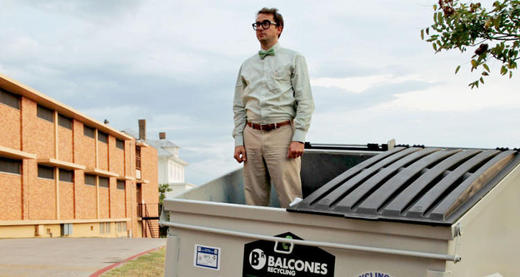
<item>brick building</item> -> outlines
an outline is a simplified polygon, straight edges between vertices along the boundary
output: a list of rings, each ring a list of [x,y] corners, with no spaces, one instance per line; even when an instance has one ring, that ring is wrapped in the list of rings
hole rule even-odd
[[[60,236],[83,237],[147,237],[154,236],[158,233],[157,219],[158,187],[157,150],[143,142],[116,130],[13,80],[0,74],[0,238],[11,237],[53,237]]]

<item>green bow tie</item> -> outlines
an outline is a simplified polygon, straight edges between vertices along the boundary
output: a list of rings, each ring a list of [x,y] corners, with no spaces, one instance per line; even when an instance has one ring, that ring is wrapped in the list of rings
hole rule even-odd
[[[267,56],[272,55],[274,56],[275,55],[274,50],[275,49],[271,48],[270,49],[266,51],[264,50],[260,50],[258,53],[261,59],[263,59]]]

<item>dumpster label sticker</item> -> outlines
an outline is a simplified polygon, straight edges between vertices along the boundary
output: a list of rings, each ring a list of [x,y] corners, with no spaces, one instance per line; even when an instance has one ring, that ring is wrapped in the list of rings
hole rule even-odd
[[[372,272],[366,272],[358,275],[355,277],[393,277],[389,274],[381,272],[374,271]]]
[[[210,269],[215,270],[220,270],[221,249],[217,247],[206,246],[202,245],[195,245],[194,266],[197,267]]]
[[[270,241],[259,240],[245,244],[244,248],[243,265],[243,277],[274,277],[287,276],[310,277],[330,277],[334,276],[335,256],[317,247],[299,245],[288,243],[278,243]],[[289,232],[275,236],[278,237],[302,240],[299,237]]]

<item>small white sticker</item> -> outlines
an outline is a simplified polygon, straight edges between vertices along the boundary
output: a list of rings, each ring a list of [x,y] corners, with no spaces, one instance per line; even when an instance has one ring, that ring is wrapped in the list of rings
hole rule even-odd
[[[198,245],[196,243],[194,250],[194,266],[197,267],[210,269],[215,270],[220,270],[221,249],[217,247]]]

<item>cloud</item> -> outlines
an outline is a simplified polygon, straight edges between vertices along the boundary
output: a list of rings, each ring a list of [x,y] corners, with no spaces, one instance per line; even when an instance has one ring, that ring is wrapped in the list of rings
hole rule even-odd
[[[58,14],[69,14],[77,15],[88,18],[96,17],[97,18],[105,16],[108,17],[132,10],[135,10],[142,1],[143,0],[116,0],[94,1],[81,1],[59,0],[48,0],[44,1],[32,0],[16,0],[20,3],[32,8],[34,8],[48,12]]]
[[[108,118],[115,129],[137,129],[137,119],[146,118],[149,136],[156,139],[158,131],[168,131],[168,137],[181,147],[181,157],[190,163],[186,171],[187,181],[198,184],[240,167],[232,158],[233,143],[231,132],[233,127],[231,105],[236,75],[241,62],[258,51],[258,43],[250,26],[257,10],[265,6],[277,6],[284,16],[286,27],[280,43],[305,55],[309,67],[316,107],[308,138],[312,142],[335,143],[385,142],[393,136],[403,143],[478,145],[506,145],[519,140],[520,134],[514,129],[514,119],[520,117],[516,111],[518,79],[507,80],[492,77],[481,90],[469,91],[465,85],[474,78],[463,72],[467,57],[458,53],[442,53],[435,55],[430,45],[419,39],[419,30],[432,23],[432,2],[428,0],[410,2],[390,1],[328,1],[324,3],[310,0],[257,3],[253,1],[169,1],[149,0],[69,1],[4,0],[0,12],[0,72],[99,120]],[[455,76],[452,71],[461,62],[464,68]]]
[[[311,79],[311,84],[314,86],[318,86],[328,88],[335,87],[333,88],[338,88],[355,93],[360,93],[374,87],[390,84],[394,84],[401,83],[409,81],[415,81],[424,82],[421,77],[417,75],[399,76],[394,76],[390,74],[384,74],[380,75],[375,75],[359,77],[334,78],[330,78],[324,77]]]
[[[517,108],[493,108],[487,109],[483,112],[478,110],[456,111],[422,111],[401,109],[396,107],[389,107],[383,108],[379,106],[356,110],[330,113],[318,113],[314,116],[307,140],[316,143],[363,144],[370,143],[385,143],[392,138],[396,139],[397,143],[404,144],[423,144],[429,146],[462,147],[484,147],[488,148],[503,147],[519,147],[518,139],[520,131],[510,127],[515,125],[520,113]]]
[[[186,179],[196,183],[194,184],[202,184],[210,181],[217,176],[221,176],[229,172],[242,167],[242,164],[239,164],[232,158],[234,146],[233,142],[228,139],[213,138],[213,140],[202,142],[181,148],[180,154],[185,160],[190,161],[189,170],[186,171]]]
[[[498,109],[496,108],[508,109],[517,108],[520,101],[520,95],[513,85],[511,86],[506,83],[494,80],[488,83],[484,88],[477,90],[471,90],[465,86],[464,82],[450,83],[409,92],[396,94],[394,100],[390,102],[382,104],[380,108],[388,108],[413,111],[452,112],[482,111],[488,109]]]

